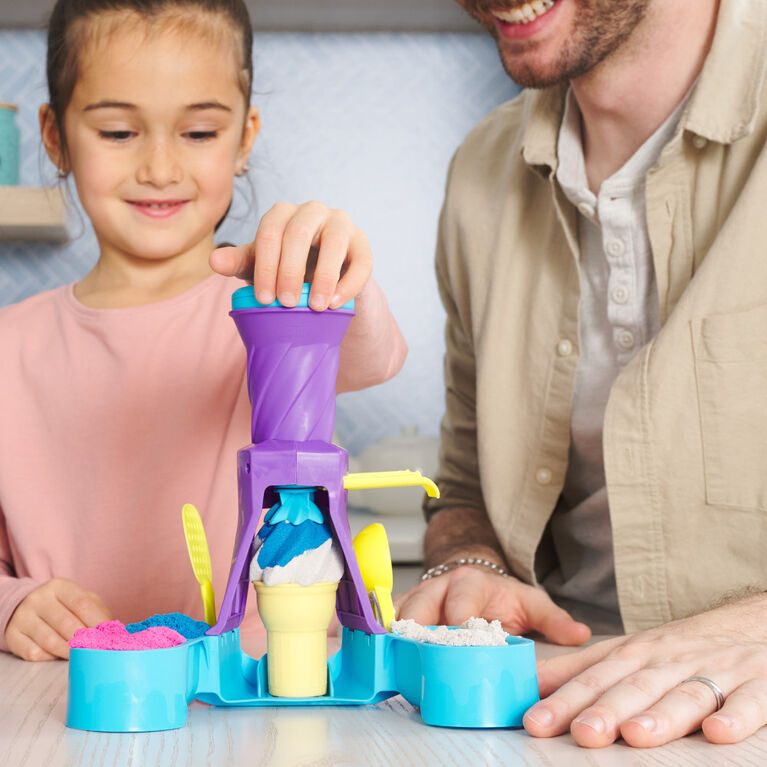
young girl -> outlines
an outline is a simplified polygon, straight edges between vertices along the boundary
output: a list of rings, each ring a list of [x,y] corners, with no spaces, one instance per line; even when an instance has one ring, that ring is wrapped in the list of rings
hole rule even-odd
[[[67,642],[76,629],[113,618],[128,622],[171,610],[202,617],[199,590],[191,572],[181,525],[181,507],[186,501],[198,505],[205,523],[214,569],[214,586],[221,597],[227,579],[237,517],[236,451],[250,442],[250,408],[244,383],[245,357],[242,343],[227,312],[237,276],[252,281],[259,301],[295,306],[307,268],[313,274],[310,306],[319,311],[339,306],[355,296],[357,313],[342,344],[338,391],[347,391],[378,383],[397,372],[405,356],[405,345],[378,286],[370,279],[371,258],[365,237],[344,214],[315,203],[276,206],[262,218],[253,244],[215,249],[214,231],[230,205],[234,175],[242,173],[260,125],[257,110],[249,104],[252,76],[250,20],[242,0],[58,0],[47,35],[50,102],[39,111],[43,141],[61,176],[72,174],[82,205],[93,224],[101,251],[95,268],[79,283],[44,293],[0,311],[0,358],[3,362],[0,405],[0,630],[3,648],[31,661],[68,656]],[[259,630],[254,598],[242,627],[245,634]]]

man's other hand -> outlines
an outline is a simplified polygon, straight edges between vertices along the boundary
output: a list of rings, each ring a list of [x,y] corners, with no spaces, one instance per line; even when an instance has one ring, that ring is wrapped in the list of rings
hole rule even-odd
[[[414,619],[424,625],[459,625],[471,617],[482,617],[489,621],[498,619],[506,631],[515,635],[538,631],[551,642],[562,645],[581,645],[590,638],[591,632],[585,624],[575,621],[566,611],[555,605],[544,590],[524,584],[513,577],[484,572],[477,567],[466,565],[422,582],[411,590],[395,598],[398,619]]]

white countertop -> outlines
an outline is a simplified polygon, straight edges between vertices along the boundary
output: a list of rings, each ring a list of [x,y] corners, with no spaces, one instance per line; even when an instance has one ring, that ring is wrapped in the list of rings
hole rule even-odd
[[[357,707],[257,708],[218,708],[195,702],[190,705],[187,726],[175,731],[135,734],[106,734],[66,729],[67,663],[62,661],[30,663],[0,652],[0,765],[6,767],[195,767],[199,766],[318,767],[332,766],[419,767],[502,765],[589,767],[643,767],[652,765],[682,767],[761,765],[767,763],[767,727],[741,744],[720,747],[708,744],[700,733],[660,748],[644,750],[632,749],[621,743],[599,750],[579,749],[568,734],[547,740],[535,739],[518,730],[466,730],[433,728],[423,724],[417,711],[399,696],[374,706]],[[569,650],[538,644],[538,657]],[[254,644],[247,649],[255,656],[258,649]]]

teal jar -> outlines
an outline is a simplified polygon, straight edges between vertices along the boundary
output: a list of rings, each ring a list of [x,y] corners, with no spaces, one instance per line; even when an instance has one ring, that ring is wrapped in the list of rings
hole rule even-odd
[[[19,131],[15,122],[17,107],[11,104],[0,102],[0,185],[17,185],[19,181]]]

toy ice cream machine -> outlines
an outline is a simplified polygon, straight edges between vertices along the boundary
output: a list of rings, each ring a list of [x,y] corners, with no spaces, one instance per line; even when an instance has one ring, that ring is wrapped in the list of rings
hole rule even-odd
[[[419,708],[425,724],[456,727],[520,727],[526,709],[538,700],[534,645],[528,638],[507,637],[503,646],[447,646],[411,639],[386,631],[395,614],[391,599],[391,563],[383,526],[374,524],[352,539],[345,507],[348,489],[421,485],[430,496],[439,494],[433,482],[414,471],[349,473],[347,452],[331,442],[335,417],[335,388],[341,342],[353,314],[353,303],[319,313],[308,308],[309,285],[305,285],[298,307],[258,304],[251,286],[234,292],[231,313],[246,348],[248,389],[252,410],[252,444],[238,451],[238,522],[228,581],[215,622],[206,633],[169,648],[125,652],[99,649],[70,650],[67,725],[78,729],[126,732],[174,729],[185,725],[188,703],[196,699],[215,706],[334,705],[374,704],[398,694]],[[239,632],[252,582],[267,635],[267,654],[255,660],[241,650]],[[340,651],[327,659],[327,628],[335,610],[343,627]]]
[[[353,314],[352,302],[339,309],[317,313],[308,308],[309,285],[305,285],[298,307],[287,309],[276,303],[265,307],[255,300],[252,287],[241,288],[234,294],[231,314],[246,347],[248,391],[252,408],[251,434],[254,443],[238,453],[239,519],[230,575],[217,622],[210,633],[224,633],[237,627],[243,618],[250,582],[256,587],[259,611],[268,633],[268,674],[270,694],[289,698],[326,694],[326,632],[334,608],[343,627],[369,634],[385,633],[392,616],[390,588],[367,588],[354,550],[346,510],[346,490],[357,488],[421,484],[431,496],[439,493],[433,482],[414,471],[348,474],[348,453],[331,442],[335,419],[336,382],[340,345]],[[268,508],[262,526],[256,535],[263,508]],[[388,547],[379,547],[379,553],[388,558]]]

